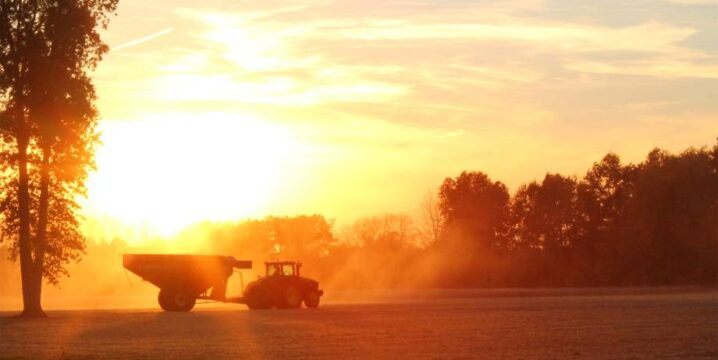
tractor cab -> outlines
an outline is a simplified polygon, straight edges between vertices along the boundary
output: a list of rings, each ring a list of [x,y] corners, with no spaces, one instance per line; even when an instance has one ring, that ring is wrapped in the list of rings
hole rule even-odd
[[[301,262],[285,261],[277,261],[275,262],[265,262],[266,270],[266,276],[269,277],[283,276],[288,277],[300,277]]]

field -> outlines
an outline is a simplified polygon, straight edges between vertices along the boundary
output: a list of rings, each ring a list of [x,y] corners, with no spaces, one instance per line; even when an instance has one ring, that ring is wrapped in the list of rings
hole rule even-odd
[[[83,310],[51,311],[47,320],[21,320],[4,313],[0,319],[0,359],[92,359],[97,358],[118,359],[287,358],[304,359],[327,358],[373,358],[412,359],[416,358],[557,359],[718,359],[718,291],[704,289],[568,290],[453,290],[337,293],[328,295],[325,303],[317,310],[247,311],[243,306],[210,304],[197,306],[191,313],[165,313],[155,309],[137,310]]]

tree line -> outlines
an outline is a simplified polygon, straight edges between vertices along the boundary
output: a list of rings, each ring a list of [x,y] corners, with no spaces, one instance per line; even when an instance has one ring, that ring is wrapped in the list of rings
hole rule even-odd
[[[543,179],[522,185],[512,194],[504,183],[493,180],[484,172],[468,171],[444,180],[436,194],[425,199],[418,214],[387,214],[363,218],[339,229],[322,216],[273,217],[217,226],[210,232],[209,239],[216,251],[258,258],[302,259],[309,264],[305,270],[338,288],[407,287],[587,286],[700,285],[718,285],[718,148],[717,144],[711,148],[690,148],[677,155],[656,148],[639,164],[623,164],[617,154],[609,153],[580,177],[548,173]]]

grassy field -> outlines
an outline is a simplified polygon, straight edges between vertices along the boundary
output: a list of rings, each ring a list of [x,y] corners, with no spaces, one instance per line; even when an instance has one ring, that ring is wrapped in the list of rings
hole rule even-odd
[[[138,359],[291,358],[298,359],[333,358],[368,358],[413,359],[417,358],[560,359],[718,359],[718,293],[714,290],[672,291],[610,290],[527,290],[443,291],[417,292],[347,293],[331,298],[317,310],[290,310],[248,311],[242,306],[222,305],[198,306],[190,313],[165,313],[158,310],[90,310],[50,311],[48,319],[32,320],[17,319],[4,312],[0,320],[0,359]]]

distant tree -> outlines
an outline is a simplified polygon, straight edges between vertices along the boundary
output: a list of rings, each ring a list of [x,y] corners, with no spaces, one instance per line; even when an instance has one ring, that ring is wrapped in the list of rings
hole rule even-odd
[[[348,273],[343,276],[355,286],[374,288],[379,287],[386,287],[405,286],[409,283],[414,283],[418,280],[414,272],[419,257],[418,253],[422,251],[420,245],[417,241],[418,235],[418,230],[412,218],[406,214],[383,214],[357,219],[351,224],[344,227],[340,233],[341,251],[344,257],[337,266]]]
[[[283,217],[269,216],[263,219],[247,220],[232,224],[221,224],[215,228],[211,237],[215,249],[221,252],[240,254],[244,256],[264,259],[269,258],[302,259],[311,261],[327,255],[335,244],[336,241],[332,232],[333,224],[320,215],[300,215],[292,217]]]
[[[621,256],[617,251],[623,230],[620,225],[629,223],[622,218],[627,200],[630,196],[632,182],[633,166],[624,167],[621,163],[619,156],[613,153],[608,153],[600,162],[594,163],[578,185],[578,224],[581,234],[576,243],[577,250],[584,254],[583,271],[583,276],[589,284],[606,284],[615,282],[617,278],[621,276]]]
[[[357,219],[354,223],[344,228],[342,232],[342,236],[345,241],[376,252],[383,252],[387,251],[392,252],[399,251],[416,245],[417,232],[413,221],[407,214],[385,214]]]
[[[269,217],[264,219],[268,224],[272,230],[272,236],[276,249],[279,249],[280,256],[296,259],[305,259],[309,260],[328,255],[332,246],[335,245],[336,241],[332,232],[332,223],[320,215],[301,215],[293,217]]]
[[[457,236],[470,241],[468,248],[474,248],[478,246],[488,249],[504,249],[506,245],[504,234],[506,230],[506,222],[508,217],[509,201],[509,195],[507,187],[499,181],[494,182],[486,174],[479,172],[462,172],[458,177],[445,179],[439,190],[439,206],[446,228]]]
[[[569,247],[576,236],[577,183],[575,179],[557,174],[547,174],[541,183],[534,182],[521,186],[512,200],[511,215],[513,225],[511,232],[515,234],[514,239],[517,247],[539,248],[548,251]]]
[[[715,164],[715,150],[690,148],[679,155],[673,155],[657,148],[649,153],[646,160],[637,166],[632,194],[627,203],[623,218],[630,219],[631,224],[623,228],[627,237],[622,248],[629,277],[635,282],[653,285],[688,284],[716,284],[718,279],[718,177]]]
[[[439,256],[449,262],[440,271],[439,281],[446,286],[493,286],[500,283],[498,279],[505,272],[501,267],[501,262],[508,248],[507,235],[507,223],[509,211],[509,195],[507,187],[499,181],[494,182],[486,174],[479,172],[462,172],[457,178],[446,178],[439,190],[439,206],[444,225],[440,239],[429,248]]]
[[[575,179],[557,174],[547,174],[541,183],[533,182],[521,186],[512,199],[509,234],[513,251],[533,254],[533,258],[523,260],[533,262],[533,264],[513,264],[517,267],[541,269],[541,283],[554,284],[565,284],[574,282],[572,271],[568,271],[572,247],[577,237],[577,183]]]
[[[97,140],[96,130],[97,112],[94,106],[95,92],[88,74],[97,64],[108,48],[100,39],[98,28],[105,27],[117,4],[117,0],[51,1],[2,0],[0,4],[0,138],[2,142],[0,204],[2,240],[11,242],[10,257],[20,260],[23,291],[23,316],[44,316],[41,305],[42,279],[54,284],[66,273],[64,266],[68,261],[78,260],[84,248],[84,240],[78,229],[76,196],[84,194],[84,181],[88,171],[93,165],[93,150]]]
[[[417,217],[418,221],[419,233],[422,245],[427,245],[435,243],[440,237],[444,225],[444,221],[441,215],[441,211],[438,200],[435,194],[430,192],[425,195],[419,207]]]

